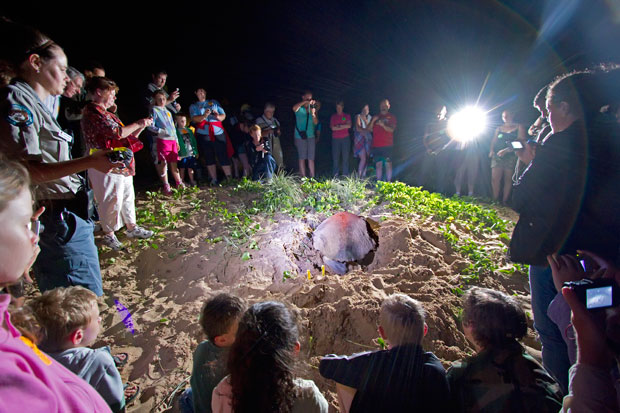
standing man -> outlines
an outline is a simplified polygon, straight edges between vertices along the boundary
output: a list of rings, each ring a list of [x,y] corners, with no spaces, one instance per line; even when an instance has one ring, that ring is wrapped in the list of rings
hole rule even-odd
[[[397,124],[397,119],[393,114],[389,113],[390,104],[387,98],[380,102],[380,114],[373,117],[370,126],[373,131],[373,137],[371,151],[376,162],[376,172],[377,180],[382,180],[382,167],[384,163],[386,167],[386,181],[391,181],[392,175],[393,141],[393,137]]]
[[[292,110],[295,114],[295,130],[294,134],[295,142],[298,152],[300,173],[302,177],[306,177],[306,167],[305,162],[308,161],[309,175],[312,179],[315,175],[315,149],[316,145],[315,134],[315,126],[318,122],[318,118],[316,112],[316,104],[311,91],[306,91],[302,96],[302,100],[293,106]]]
[[[178,88],[169,95],[166,89],[167,73],[163,70],[159,70],[152,74],[152,82],[148,84],[145,94],[145,102],[147,105],[147,110],[150,114],[151,109],[153,93],[158,90],[163,90],[166,97],[166,108],[173,114],[178,113],[181,109],[181,105],[176,102],[180,95]]]
[[[274,103],[266,102],[264,109],[264,113],[256,119],[256,124],[261,127],[262,133],[262,137],[268,138],[271,150],[271,153],[275,160],[279,169],[284,169],[283,153],[281,148],[280,137],[281,133],[280,122],[274,117],[275,107]]]
[[[200,153],[200,158],[204,161],[211,179],[211,185],[217,185],[216,157],[222,167],[227,179],[231,179],[232,175],[231,163],[230,159],[234,151],[231,143],[224,129],[222,122],[226,117],[225,112],[217,100],[206,100],[206,89],[200,88],[195,91],[198,101],[192,104],[189,109],[191,119],[196,125],[196,131],[195,135]]]
[[[342,157],[342,175],[348,175],[349,171],[349,160],[351,143],[349,133],[349,131],[352,125],[351,116],[343,112],[344,106],[344,101],[338,101],[336,105],[336,113],[331,116],[330,123],[330,127],[332,131],[332,148],[333,170],[333,175],[337,176],[340,169],[340,162]]]

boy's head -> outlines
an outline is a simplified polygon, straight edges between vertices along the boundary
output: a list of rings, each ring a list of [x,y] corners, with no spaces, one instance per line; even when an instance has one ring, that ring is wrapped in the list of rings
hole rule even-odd
[[[91,345],[95,342],[100,329],[100,318],[96,295],[89,290],[82,287],[74,286],[65,288],[58,288],[44,292],[41,296],[35,298],[28,303],[45,333],[40,347],[49,352],[54,352],[76,347],[85,347]]]
[[[178,128],[185,128],[187,125],[187,118],[185,114],[179,113],[175,115],[175,121]]]
[[[261,136],[261,127],[258,125],[254,124],[249,128],[249,132],[248,132],[250,135],[256,142],[260,140]]]
[[[206,301],[201,312],[200,324],[209,341],[219,347],[229,347],[234,343],[239,320],[245,311],[246,306],[244,300],[238,297],[225,293],[220,293]]]
[[[163,90],[159,89],[154,92],[152,96],[153,100],[153,105],[156,106],[162,107],[166,105],[167,98],[165,93]]]
[[[392,294],[383,301],[380,312],[379,323],[379,332],[382,337],[389,341],[391,347],[407,344],[419,344],[427,331],[427,327],[425,323],[425,310],[419,302],[404,294]]]

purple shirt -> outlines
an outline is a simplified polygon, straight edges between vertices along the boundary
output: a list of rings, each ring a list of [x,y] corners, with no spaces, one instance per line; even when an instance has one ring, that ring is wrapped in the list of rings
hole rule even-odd
[[[110,408],[94,388],[50,357],[36,348],[29,340],[20,338],[20,333],[12,326],[7,308],[10,301],[10,296],[6,294],[1,294],[0,302],[0,412],[85,412],[110,412]]]

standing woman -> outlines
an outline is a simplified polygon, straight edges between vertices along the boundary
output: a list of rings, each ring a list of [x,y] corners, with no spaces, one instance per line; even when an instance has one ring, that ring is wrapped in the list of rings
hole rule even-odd
[[[358,169],[358,177],[366,177],[368,161],[372,139],[372,130],[369,125],[372,118],[369,112],[369,105],[365,104],[362,109],[360,114],[356,115],[355,121],[354,138],[354,156],[360,158]]]
[[[36,187],[37,199],[46,209],[41,218],[44,228],[40,240],[41,252],[34,266],[34,274],[41,292],[61,286],[79,285],[89,289],[99,296],[103,295],[98,254],[93,235],[93,225],[88,213],[88,198],[82,182],[77,173],[90,168],[106,173],[117,166],[108,160],[106,151],[72,160],[70,156],[71,136],[64,133],[54,117],[43,103],[51,95],[58,95],[62,93],[69,79],[67,75],[67,58],[61,47],[37,30],[4,20],[0,22],[0,38],[11,39],[0,50],[0,58],[3,68],[8,68],[10,73],[2,73],[3,78],[12,78],[11,83],[0,93],[0,151],[9,158],[18,160],[26,166]]]
[[[133,183],[133,177],[135,173],[135,159],[132,159],[128,167],[118,168],[107,173],[100,172],[95,169],[89,169],[89,176],[98,204],[98,208],[102,229],[104,233],[103,244],[114,250],[119,250],[124,247],[113,233],[125,225],[127,229],[126,234],[129,238],[148,238],[152,236],[153,232],[136,225],[135,198]],[[120,147],[136,148],[136,143],[140,149],[143,145],[137,140],[137,136],[148,126],[152,125],[152,119],[145,118],[126,126],[122,124],[119,118],[107,109],[115,105],[116,95],[118,88],[114,81],[104,77],[92,77],[86,87],[87,92],[91,94],[93,100],[84,107],[81,120],[82,132],[87,148],[91,151],[95,151]]]
[[[514,113],[510,110],[504,110],[502,114],[503,125],[499,126],[496,130],[490,146],[489,158],[491,158],[491,170],[493,199],[499,200],[501,187],[503,182],[503,190],[502,203],[506,203],[510,198],[512,186],[512,177],[516,164],[517,159],[511,146],[511,142],[518,140],[525,143],[526,138],[524,126],[514,122]]]

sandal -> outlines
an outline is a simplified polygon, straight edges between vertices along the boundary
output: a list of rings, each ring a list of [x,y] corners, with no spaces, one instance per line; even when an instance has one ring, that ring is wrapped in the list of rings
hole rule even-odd
[[[140,388],[138,385],[128,382],[124,384],[124,388],[125,404],[126,406],[133,402],[136,399],[140,392]],[[129,397],[127,397],[127,392],[129,391],[134,393],[129,395]]]
[[[113,359],[116,367],[120,369],[121,368],[127,364],[129,358],[128,353],[119,353],[115,355],[113,355]]]

